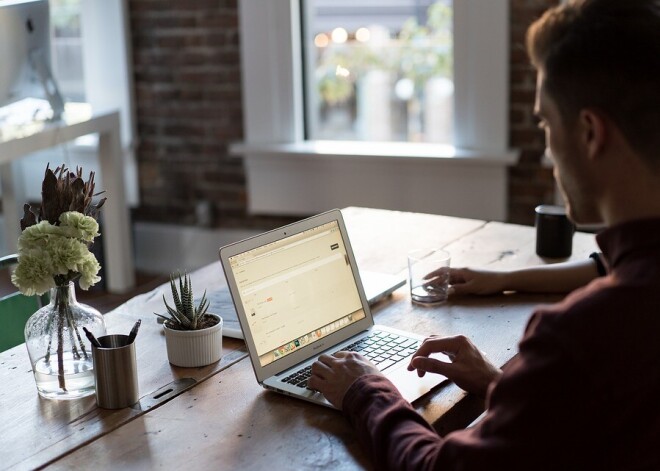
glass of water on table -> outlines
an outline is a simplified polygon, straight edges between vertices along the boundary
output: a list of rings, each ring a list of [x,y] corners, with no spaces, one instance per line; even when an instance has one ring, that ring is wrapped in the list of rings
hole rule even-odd
[[[426,305],[432,305],[445,302],[447,298],[449,283],[450,253],[444,250],[435,248],[415,249],[408,253],[408,260],[409,282],[412,303]]]

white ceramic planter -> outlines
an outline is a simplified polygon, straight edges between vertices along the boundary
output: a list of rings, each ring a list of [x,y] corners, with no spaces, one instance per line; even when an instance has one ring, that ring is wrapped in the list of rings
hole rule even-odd
[[[220,360],[222,353],[222,333],[223,321],[221,317],[214,314],[209,314],[219,319],[219,323],[207,329],[188,331],[176,330],[163,326],[165,334],[168,358],[169,362],[175,366],[188,367],[198,367],[205,366]]]

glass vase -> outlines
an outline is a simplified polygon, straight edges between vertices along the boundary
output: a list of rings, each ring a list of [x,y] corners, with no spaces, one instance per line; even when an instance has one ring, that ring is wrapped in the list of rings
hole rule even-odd
[[[76,399],[90,395],[95,392],[91,346],[82,327],[84,327],[98,338],[106,334],[104,319],[99,311],[76,300],[74,282],[52,288],[50,292],[50,303],[37,311],[28,320],[25,327],[25,339],[39,395],[49,399]]]

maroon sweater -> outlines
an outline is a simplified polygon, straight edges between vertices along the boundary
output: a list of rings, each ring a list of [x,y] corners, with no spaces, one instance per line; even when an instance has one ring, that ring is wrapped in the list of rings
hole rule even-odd
[[[401,396],[393,385],[381,376],[371,375],[360,378],[351,386],[344,399],[343,409],[378,469],[440,469],[444,470],[593,469],[660,469],[660,219],[630,222],[608,229],[596,237],[610,268],[609,274],[572,293],[562,303],[538,309],[530,319],[516,357],[511,361],[498,381],[490,385],[487,415],[477,426],[439,437]]]

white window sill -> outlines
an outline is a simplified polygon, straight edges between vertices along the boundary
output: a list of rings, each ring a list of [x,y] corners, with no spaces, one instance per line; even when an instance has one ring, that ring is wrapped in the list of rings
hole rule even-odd
[[[393,142],[334,141],[305,141],[293,143],[237,143],[230,146],[230,154],[235,155],[269,157],[331,158],[336,159],[347,158],[360,160],[365,159],[380,159],[389,161],[398,160],[412,164],[426,162],[436,162],[445,165],[457,164],[462,165],[477,165],[483,167],[495,166],[500,167],[512,165],[517,162],[519,152],[515,150],[503,151],[459,149],[454,146],[443,144]]]
[[[308,215],[336,207],[359,206],[467,217],[489,220],[507,220],[507,185],[508,167],[517,161],[518,151],[497,152],[460,150],[448,145],[428,144],[355,142],[339,141],[307,141],[298,143],[276,144],[272,143],[236,144],[230,147],[231,154],[243,156],[248,186],[249,211],[253,214]]]

